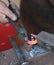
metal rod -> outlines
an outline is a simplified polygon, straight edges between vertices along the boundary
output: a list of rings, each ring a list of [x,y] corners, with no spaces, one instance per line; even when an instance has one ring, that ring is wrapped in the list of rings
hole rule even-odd
[[[8,36],[11,43],[16,53],[18,58],[21,63],[21,64],[25,62],[25,60],[21,52],[20,47],[17,46],[16,43],[11,36]]]
[[[6,17],[10,23],[14,26],[17,31],[19,30],[19,27],[15,24],[13,20],[11,20],[7,15]]]

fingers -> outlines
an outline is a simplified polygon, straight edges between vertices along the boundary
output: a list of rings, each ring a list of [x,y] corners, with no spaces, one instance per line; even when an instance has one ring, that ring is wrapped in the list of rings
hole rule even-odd
[[[19,9],[16,5],[12,0],[8,0],[9,4],[9,8],[16,14],[16,12],[19,18],[20,16],[20,14]]]
[[[4,24],[9,22],[8,21],[7,19],[0,19],[0,24]]]
[[[1,13],[0,14],[0,24],[3,23],[7,23],[8,21],[5,17],[5,15]]]
[[[16,20],[16,15],[10,10],[9,9],[6,5],[6,4],[1,1],[0,2],[0,13],[2,13],[12,19],[13,21]]]

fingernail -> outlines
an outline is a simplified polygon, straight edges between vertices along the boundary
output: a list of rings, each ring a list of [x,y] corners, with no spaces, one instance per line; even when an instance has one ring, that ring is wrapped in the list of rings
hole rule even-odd
[[[12,15],[12,19],[13,21],[17,20],[17,17],[14,15]]]

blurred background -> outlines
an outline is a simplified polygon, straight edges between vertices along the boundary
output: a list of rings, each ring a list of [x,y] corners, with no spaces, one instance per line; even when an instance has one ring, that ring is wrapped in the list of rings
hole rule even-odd
[[[19,8],[20,6],[20,1],[22,0],[13,0],[11,1],[15,2],[15,3]],[[4,1],[8,6],[8,0],[1,0]]]

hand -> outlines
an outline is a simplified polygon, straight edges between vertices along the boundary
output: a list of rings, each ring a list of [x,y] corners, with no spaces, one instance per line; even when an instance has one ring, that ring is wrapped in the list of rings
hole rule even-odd
[[[4,2],[0,1],[0,23],[7,23],[8,21],[5,17],[7,16],[13,20],[13,21],[16,20],[16,16],[7,6]]]

